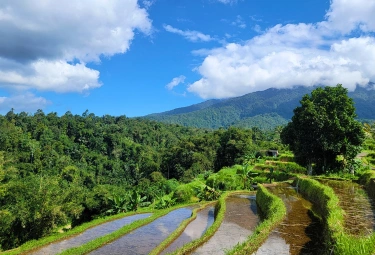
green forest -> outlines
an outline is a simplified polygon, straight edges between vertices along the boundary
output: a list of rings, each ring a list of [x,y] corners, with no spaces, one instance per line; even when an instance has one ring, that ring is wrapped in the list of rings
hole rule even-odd
[[[191,181],[197,176],[216,172],[224,167],[243,163],[246,158],[268,148],[281,149],[279,132],[263,132],[257,128],[247,129],[234,127],[212,131],[160,123],[143,119],[134,119],[123,116],[116,117],[107,115],[99,117],[87,111],[80,115],[73,115],[70,111],[59,117],[56,113],[45,114],[41,109],[32,115],[24,112],[16,113],[12,110],[0,118],[0,248],[4,250],[16,247],[27,241],[45,236],[65,226],[73,227],[96,218],[115,213],[136,210],[139,206],[159,203],[158,207],[164,207],[174,203],[178,197],[172,200],[164,196],[176,190],[179,185]]]

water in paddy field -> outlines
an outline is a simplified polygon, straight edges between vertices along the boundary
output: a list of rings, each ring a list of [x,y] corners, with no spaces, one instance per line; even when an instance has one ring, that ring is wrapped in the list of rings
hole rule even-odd
[[[55,242],[27,254],[44,255],[57,254],[63,252],[63,251],[71,248],[80,246],[90,241],[102,236],[113,232],[119,229],[124,226],[129,224],[137,220],[143,219],[152,215],[150,213],[138,214],[130,216],[127,216],[123,218],[105,223],[89,229],[76,236],[74,236],[64,240]]]
[[[349,181],[323,180],[318,180],[328,186],[332,188],[340,201],[339,203],[341,208],[345,211],[344,220],[345,218],[345,231],[350,234],[359,236],[363,236],[370,235],[375,229],[375,207],[373,202],[368,196],[365,190],[359,184]]]
[[[322,226],[318,219],[315,218],[310,211],[312,204],[308,201],[304,199],[287,183],[283,183],[268,188],[272,193],[280,197],[283,201],[287,209],[287,214],[285,219],[270,235],[266,241],[257,251],[254,255],[274,255],[289,254],[293,255],[302,254],[322,254],[325,248],[321,239]]]
[[[148,254],[152,250],[158,245],[180,225],[182,221],[192,216],[193,207],[187,207],[174,210],[166,215],[161,217],[150,223],[133,231],[106,245],[90,253],[100,255],[104,254],[109,255],[119,254],[134,255]]]
[[[207,207],[197,212],[197,216],[195,220],[194,220],[185,228],[184,232],[165,249],[161,254],[167,254],[174,251],[182,246],[187,243],[200,238],[213,223],[214,221],[214,206],[207,206]]]
[[[215,234],[205,243],[200,247],[195,250],[192,254],[214,254],[216,255],[225,254],[225,251],[229,250],[239,243],[246,241],[247,237],[252,234],[259,221],[257,214],[257,208],[255,199],[255,195],[245,194],[240,195],[235,195],[231,196],[226,199],[226,211],[224,219],[221,225]]]

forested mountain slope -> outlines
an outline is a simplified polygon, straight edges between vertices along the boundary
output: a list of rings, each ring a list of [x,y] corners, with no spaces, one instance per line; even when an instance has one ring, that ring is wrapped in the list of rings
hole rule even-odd
[[[143,118],[169,123],[173,123],[187,126],[216,129],[222,127],[227,127],[231,125],[245,127],[257,127],[264,130],[269,130],[274,128],[279,125],[283,125],[287,123],[293,115],[293,109],[298,106],[302,96],[311,92],[315,87],[297,87],[290,89],[269,89],[262,91],[247,94],[243,96],[222,100],[209,100],[202,103],[162,113],[148,115]],[[353,92],[349,92],[349,96],[354,100],[357,111],[358,119],[375,119],[375,90],[359,87]]]

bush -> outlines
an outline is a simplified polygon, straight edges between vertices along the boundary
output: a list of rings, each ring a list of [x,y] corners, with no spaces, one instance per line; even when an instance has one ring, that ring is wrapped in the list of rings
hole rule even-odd
[[[231,168],[224,168],[222,169],[218,172],[209,176],[206,181],[206,184],[211,187],[216,189],[223,190],[235,190],[241,188],[242,188],[243,184],[241,178],[237,173],[242,170],[242,166],[235,166]]]
[[[290,154],[281,154],[279,157],[279,161],[286,162],[294,162],[294,155]]]
[[[203,182],[197,181],[193,181],[193,182],[185,184],[179,185],[176,189],[173,195],[173,199],[175,199],[177,203],[188,202],[194,202],[199,199],[197,197],[199,193],[203,190],[205,186]]]
[[[297,173],[304,174],[306,173],[306,169],[298,164],[294,162],[281,163],[281,161],[278,165],[277,163],[278,170],[281,171],[289,173]]]
[[[364,144],[362,145],[365,150],[375,150],[375,141],[373,140],[365,140]]]

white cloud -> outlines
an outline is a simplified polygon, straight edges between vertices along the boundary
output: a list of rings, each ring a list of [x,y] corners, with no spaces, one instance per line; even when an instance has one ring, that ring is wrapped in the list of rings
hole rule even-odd
[[[195,42],[201,41],[206,42],[213,40],[213,38],[209,35],[204,34],[198,31],[190,30],[186,30],[184,31],[173,27],[169,25],[163,25],[164,29],[169,32],[173,33],[178,34],[184,37],[190,41]]]
[[[253,28],[254,31],[258,33],[262,33],[262,29],[261,29],[260,25],[256,24]]]
[[[326,15],[326,16],[331,27],[340,31],[343,33],[350,33],[353,29],[359,28],[365,32],[375,32],[375,20],[374,16],[375,10],[375,1],[373,0],[332,0],[330,8]]]
[[[231,23],[233,25],[243,29],[246,28],[246,24],[243,19],[240,15],[237,15],[236,20]]]
[[[9,97],[0,97],[0,112],[5,113],[12,109],[12,107],[15,111],[19,112],[23,111],[31,113],[31,112],[35,112],[36,110],[45,108],[50,102],[44,98],[42,97],[37,97],[33,94],[28,92],[28,93],[23,94],[21,95],[17,95]]]
[[[35,0],[23,1],[3,0],[0,4],[0,33],[7,36],[0,36],[0,88],[30,88],[61,92],[80,92],[89,90],[100,86],[98,71],[88,68],[85,64],[92,61],[99,62],[102,56],[109,57],[127,51],[134,36],[134,30],[138,30],[146,34],[151,33],[151,22],[145,9],[141,9],[136,0],[103,0],[91,1],[87,0],[63,1],[46,0],[42,1]]]
[[[145,8],[148,9],[157,1],[155,0],[143,0],[142,2]]]
[[[202,78],[188,86],[188,91],[195,93],[204,98],[222,98],[240,95],[273,87],[284,88],[299,85],[309,86],[316,85],[334,85],[341,83],[352,91],[358,85],[365,86],[370,82],[375,82],[375,39],[369,31],[373,31],[373,20],[368,13],[375,13],[373,6],[375,1],[360,0],[366,7],[354,5],[350,1],[338,0],[333,0],[330,9],[327,14],[327,20],[313,24],[301,23],[297,24],[277,25],[268,29],[261,34],[241,44],[237,43],[231,43],[219,48],[208,51],[195,51],[199,53],[207,53],[203,63],[196,69]],[[362,37],[351,37],[351,30],[361,29]],[[363,17],[357,14],[367,7],[372,12],[364,12]],[[347,19],[345,27],[340,26],[340,20]]]
[[[101,83],[98,81],[99,77],[99,72],[95,70],[88,68],[83,64],[78,63],[76,64],[69,64],[64,61],[57,61],[37,60],[39,61],[32,62],[22,69],[13,69],[2,71],[0,68],[0,83],[3,87],[15,89],[26,89],[33,88],[42,91],[53,91],[62,93],[65,92],[79,92],[79,93],[87,91],[91,89],[100,87]]]
[[[166,87],[168,90],[172,90],[172,89],[185,81],[186,77],[182,75],[179,76],[174,78],[173,78],[171,82],[166,85]]]

